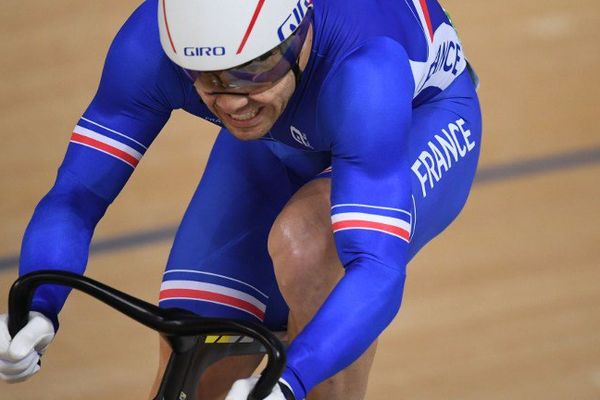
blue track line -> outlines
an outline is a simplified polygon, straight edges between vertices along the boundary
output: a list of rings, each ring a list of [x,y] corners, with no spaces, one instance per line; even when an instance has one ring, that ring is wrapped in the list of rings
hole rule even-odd
[[[530,175],[560,171],[583,166],[600,163],[600,147],[589,149],[585,149],[572,152],[542,157],[513,162],[478,169],[475,184],[484,184],[512,179]]]
[[[531,175],[555,172],[600,163],[600,147],[571,152],[512,162],[489,167],[483,167],[479,169],[475,181],[476,185],[493,183]],[[177,226],[167,226],[156,229],[130,233],[98,241],[92,244],[91,253],[96,254],[121,250],[133,247],[147,245],[173,239]],[[0,258],[0,271],[18,266],[18,255],[10,255]]]

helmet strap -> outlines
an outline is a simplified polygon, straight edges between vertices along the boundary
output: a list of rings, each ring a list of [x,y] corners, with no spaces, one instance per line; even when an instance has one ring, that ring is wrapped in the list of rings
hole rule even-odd
[[[298,88],[300,83],[303,71],[302,69],[301,71],[299,64],[303,49],[306,42],[306,36],[302,44],[302,48],[296,59],[291,67],[291,69],[294,74],[295,79],[296,89]],[[310,25],[309,23],[309,28],[307,29],[310,29]]]
[[[297,61],[295,61],[291,68],[293,73],[294,73],[295,78],[296,90],[298,87],[301,79],[302,73],[302,71],[301,71]]]

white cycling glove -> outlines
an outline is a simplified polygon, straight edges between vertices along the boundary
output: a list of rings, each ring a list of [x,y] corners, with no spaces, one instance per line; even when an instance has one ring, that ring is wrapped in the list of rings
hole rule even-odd
[[[12,340],[7,325],[8,315],[4,314],[0,315],[0,379],[4,380],[10,383],[20,382],[29,378],[37,372],[40,368],[38,364],[39,359],[53,339],[55,334],[54,327],[51,321],[41,313],[37,312],[30,312],[28,324],[18,332]]]
[[[248,396],[256,384],[259,378],[257,377],[252,377],[246,379],[238,380],[234,383],[225,400],[247,400]],[[295,400],[292,390],[286,382],[280,379],[271,392],[264,400]]]

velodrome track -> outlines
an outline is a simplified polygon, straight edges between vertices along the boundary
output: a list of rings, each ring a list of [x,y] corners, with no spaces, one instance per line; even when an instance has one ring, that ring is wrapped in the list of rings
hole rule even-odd
[[[458,26],[466,51],[482,79],[480,92],[484,111],[485,140],[478,179],[466,208],[456,222],[411,262],[402,311],[382,337],[368,395],[368,400],[407,399],[584,399],[600,399],[600,209],[600,137],[597,124],[600,57],[600,4],[593,0],[529,2],[487,2],[450,0],[443,2]],[[6,310],[6,293],[15,276],[20,238],[36,203],[50,187],[74,125],[95,91],[106,49],[119,26],[135,7],[136,1],[79,2],[74,0],[47,2],[21,2],[10,0],[0,3],[0,111],[1,153],[0,310]],[[176,112],[98,228],[87,275],[154,302],[172,235],[201,174],[216,129],[183,113]],[[15,385],[0,384],[1,400],[106,399],[145,398],[156,364],[156,336],[85,297],[75,293],[61,315],[62,330],[44,360],[43,371],[27,384]]]

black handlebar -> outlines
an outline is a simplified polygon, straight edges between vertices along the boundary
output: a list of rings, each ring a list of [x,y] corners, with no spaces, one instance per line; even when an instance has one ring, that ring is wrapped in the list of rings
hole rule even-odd
[[[246,321],[200,317],[194,314],[163,309],[115,289],[92,279],[69,272],[48,270],[44,270],[25,275],[16,280],[10,289],[9,298],[9,316],[8,325],[9,333],[13,336],[26,325],[31,302],[35,289],[42,284],[56,284],[73,288],[81,291],[95,298],[144,325],[168,337],[183,337],[216,334],[237,334],[253,338],[262,344],[266,350],[268,358],[267,365],[255,387],[249,396],[248,400],[261,400],[268,396],[281,375],[285,365],[285,353],[283,344],[268,330],[260,325]]]

